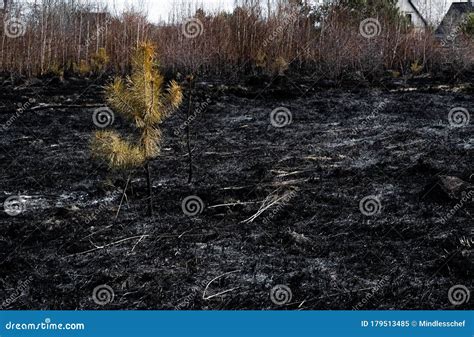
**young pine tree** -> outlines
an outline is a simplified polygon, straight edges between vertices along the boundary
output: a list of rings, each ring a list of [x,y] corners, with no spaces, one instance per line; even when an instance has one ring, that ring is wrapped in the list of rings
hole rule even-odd
[[[148,42],[138,47],[132,60],[132,75],[124,79],[116,78],[113,83],[106,87],[107,102],[112,108],[134,124],[138,132],[138,136],[135,141],[122,138],[116,131],[100,131],[96,133],[92,143],[92,151],[95,156],[105,160],[111,169],[127,169],[141,167],[145,168],[148,188],[148,215],[153,215],[153,205],[152,182],[150,168],[150,161],[159,155],[160,149],[161,134],[159,126],[162,121],[181,105],[183,98],[181,87],[174,81],[164,90],[164,78],[156,68],[155,47]]]

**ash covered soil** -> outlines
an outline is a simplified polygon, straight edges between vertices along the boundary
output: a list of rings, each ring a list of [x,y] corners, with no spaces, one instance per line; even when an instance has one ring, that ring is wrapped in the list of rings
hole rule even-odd
[[[194,182],[187,184],[188,166],[185,131],[186,104],[163,124],[162,155],[152,163],[155,216],[146,218],[146,182],[143,170],[134,171],[117,219],[117,213],[128,174],[109,172],[104,164],[91,160],[89,145],[92,133],[98,129],[93,122],[94,109],[105,106],[101,81],[70,78],[63,81],[56,79],[31,80],[13,84],[5,78],[0,93],[0,124],[7,127],[0,129],[1,203],[10,196],[20,196],[25,210],[16,217],[0,212],[0,305],[7,309],[441,309],[469,309],[473,301],[454,307],[447,293],[452,286],[463,285],[473,290],[473,201],[459,201],[474,184],[473,168],[474,138],[472,122],[460,128],[449,125],[448,112],[458,106],[474,112],[473,86],[396,83],[370,88],[358,85],[337,88],[299,79],[297,86],[290,78],[269,86],[231,85],[198,81],[195,88],[196,116],[190,124],[194,166]],[[291,111],[292,123],[279,129],[271,124],[271,111],[281,106]],[[205,203],[201,213],[191,217],[183,212],[182,203],[187,196],[197,196]],[[93,301],[94,288],[107,284],[114,292],[113,300],[102,306]],[[368,195],[381,206],[374,215],[363,214],[359,202]],[[281,284],[291,289],[291,298],[272,297],[271,289]],[[128,134],[131,130],[118,114],[112,127]]]

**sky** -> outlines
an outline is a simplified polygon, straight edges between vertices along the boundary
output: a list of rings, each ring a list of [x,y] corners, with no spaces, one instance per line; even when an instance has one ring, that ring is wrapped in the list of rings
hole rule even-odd
[[[173,4],[177,5],[182,4],[193,4],[191,8],[201,5],[207,10],[222,10],[231,11],[235,0],[101,0],[112,6],[115,6],[119,11],[128,6],[132,5],[136,6],[142,3],[148,10],[149,17],[151,21],[156,23],[164,20],[166,22],[173,8]],[[429,21],[435,22],[441,20],[451,4],[454,0],[415,0],[414,2],[425,17]],[[312,0],[315,2],[323,2],[319,0]],[[463,2],[467,0],[455,0]]]
[[[107,4],[110,10],[116,9],[119,13],[125,8],[132,6],[137,7],[143,7],[147,9],[149,18],[152,22],[157,23],[161,21],[167,21],[174,8],[184,6],[190,6],[193,10],[185,15],[193,15],[196,8],[202,7],[209,11],[221,10],[232,11],[234,4],[234,0],[92,0],[92,2],[98,1]],[[458,1],[463,2],[468,0],[415,0],[413,1],[428,20],[435,23],[443,18],[452,2]],[[313,3],[321,3],[329,0],[312,0]],[[35,1],[33,0],[22,0],[25,1]],[[89,0],[82,0],[88,3]],[[0,0],[1,4],[4,0]]]
[[[197,1],[183,0],[116,0],[103,0],[112,7],[115,6],[119,11],[128,6],[140,6],[140,2],[147,8],[149,17],[152,22],[158,22],[162,20],[166,21],[173,8],[173,4],[186,4],[193,3],[192,8],[197,5],[202,4],[204,8],[211,10],[223,9],[224,10],[232,10],[234,1],[232,0],[199,0]]]

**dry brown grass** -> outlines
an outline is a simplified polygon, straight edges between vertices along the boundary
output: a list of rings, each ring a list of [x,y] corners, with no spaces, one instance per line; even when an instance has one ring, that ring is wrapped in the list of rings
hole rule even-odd
[[[334,6],[323,13],[312,11],[306,7],[280,4],[272,8],[270,12],[256,0],[242,0],[241,5],[231,13],[208,14],[199,9],[187,7],[176,8],[171,22],[165,25],[153,25],[148,22],[145,15],[139,12],[128,12],[113,16],[109,14],[90,14],[93,5],[81,5],[63,0],[45,0],[42,6],[35,9],[17,8],[3,18],[20,17],[24,21],[25,35],[15,38],[10,38],[4,34],[4,25],[0,25],[1,42],[0,69],[5,71],[33,75],[71,71],[89,64],[92,68],[94,56],[104,47],[109,58],[108,69],[127,73],[130,68],[130,51],[145,40],[152,40],[158,47],[162,66],[173,71],[200,73],[225,74],[255,71],[278,72],[284,60],[290,69],[296,70],[304,68],[336,79],[348,73],[359,72],[376,76],[386,70],[394,70],[406,75],[415,61],[423,66],[423,71],[434,71],[449,63],[455,69],[472,67],[473,44],[471,40],[460,47],[442,48],[431,31],[418,32],[406,26],[402,21],[377,15],[381,28],[379,36],[369,39],[360,35],[359,24],[368,14],[354,12],[342,6]],[[201,34],[194,38],[187,38],[182,32],[182,22],[189,17],[197,19],[202,28]],[[106,7],[98,11],[106,13]],[[19,13],[31,13],[26,16]]]

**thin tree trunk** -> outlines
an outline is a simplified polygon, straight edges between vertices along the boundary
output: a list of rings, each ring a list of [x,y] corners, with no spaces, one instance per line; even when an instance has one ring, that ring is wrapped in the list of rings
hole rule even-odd
[[[189,85],[190,92],[189,93],[189,104],[187,114],[187,120],[188,122],[186,127],[187,139],[188,160],[189,164],[188,185],[192,182],[193,175],[193,171],[192,154],[190,142],[190,116],[192,108],[192,98],[193,80],[194,79],[190,78]]]
[[[116,213],[115,219],[116,221],[118,217],[124,200],[126,198],[126,194],[127,190],[131,177],[131,172],[128,176],[126,184],[124,188],[124,190],[121,199],[118,209]]]
[[[153,216],[153,198],[152,183],[150,167],[150,163],[148,161],[145,166],[147,180],[148,190],[148,210],[147,215],[149,216]]]

